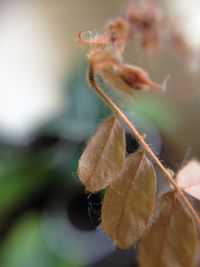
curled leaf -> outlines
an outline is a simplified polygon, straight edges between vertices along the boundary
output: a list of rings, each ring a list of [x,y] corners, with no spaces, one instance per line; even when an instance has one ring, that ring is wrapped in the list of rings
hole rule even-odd
[[[89,58],[91,65],[96,73],[101,76],[104,81],[109,85],[114,88],[118,89],[131,95],[133,95],[135,90],[142,90],[150,88],[160,91],[163,90],[161,86],[155,83],[150,79],[148,74],[140,68],[126,64],[122,62],[109,51],[102,51],[97,53],[95,52],[91,54]]]
[[[92,33],[89,31],[85,32],[83,31],[79,31],[77,35],[76,40],[79,45],[83,45],[92,46],[94,48],[99,48],[103,49],[104,48],[108,45],[110,40],[109,41],[109,36],[107,34],[97,35],[92,36]]]
[[[195,226],[193,220],[191,216],[181,202],[177,198],[175,192],[169,192],[164,194],[157,200],[154,214],[152,219],[153,223],[150,229],[142,239],[141,238],[139,249],[139,257],[140,267],[170,267],[174,266],[179,267],[192,267],[194,263],[197,241],[197,235]]]
[[[84,45],[92,47],[94,51],[98,52],[105,49],[106,48],[113,48],[116,54],[121,55],[123,52],[127,42],[130,36],[130,29],[129,24],[125,19],[121,18],[115,18],[117,19],[111,21],[106,25],[104,33],[99,35],[92,35],[91,31],[86,32],[82,31],[78,32],[76,39],[77,43],[80,45]]]
[[[86,187],[86,191],[95,192],[107,187],[116,176],[122,167],[125,157],[125,135],[124,130],[118,120],[114,117],[110,117],[104,122],[100,126],[95,134],[91,139],[87,145],[85,150],[82,155],[79,161],[78,171],[79,177],[82,182]]]
[[[102,207],[102,226],[104,230],[120,248],[128,248],[142,236],[146,228],[146,226],[152,213],[155,200],[156,186],[156,177],[153,165],[150,162],[146,157],[144,152],[138,152],[129,156],[125,162],[123,167],[118,176],[116,181],[111,185],[105,194]]]
[[[188,163],[178,172],[177,177],[177,183],[179,187],[192,196],[200,200],[200,162],[196,160],[192,160]]]

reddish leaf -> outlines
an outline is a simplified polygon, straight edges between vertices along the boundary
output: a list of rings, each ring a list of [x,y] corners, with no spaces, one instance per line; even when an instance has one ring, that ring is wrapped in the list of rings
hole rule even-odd
[[[122,167],[125,157],[125,134],[123,128],[119,122],[115,117],[111,117],[101,124],[94,136],[91,139],[88,144],[79,161],[79,167],[78,169],[79,177],[82,182],[86,187],[86,191],[95,192],[107,187],[116,176]]]
[[[169,192],[164,194],[157,200],[154,214],[152,219],[153,223],[150,229],[142,239],[140,243],[139,250],[139,257],[140,267],[192,267],[194,263],[197,241],[197,234],[195,226],[193,220],[191,216],[181,202],[176,198],[176,193],[172,192]]]
[[[141,237],[144,232],[152,212],[155,200],[156,184],[156,177],[153,165],[150,162],[146,157],[144,152],[139,152],[129,156],[125,162],[125,163],[115,182],[110,186],[105,195],[102,208],[102,226],[104,230],[120,248],[128,248]]]
[[[196,160],[192,160],[187,164],[178,172],[177,177],[177,183],[179,187],[180,187],[186,192],[192,196],[200,200],[200,162]]]

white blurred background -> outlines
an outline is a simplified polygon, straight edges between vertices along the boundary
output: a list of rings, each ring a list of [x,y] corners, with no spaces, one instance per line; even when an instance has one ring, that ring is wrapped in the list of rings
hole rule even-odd
[[[80,58],[83,57],[83,51],[75,44],[75,36],[78,31],[84,29],[94,29],[100,30],[107,19],[118,14],[129,1],[122,1],[64,0],[57,1],[55,0],[13,1],[1,1],[0,6],[0,133],[7,139],[16,139],[27,138],[36,127],[41,124],[49,118],[62,110],[68,104],[63,99],[62,80],[67,73],[71,71]],[[200,1],[196,0],[178,0],[174,1],[167,1],[171,6],[172,17],[179,19],[182,30],[192,45],[196,47],[200,44],[200,19],[199,15],[200,5]]]

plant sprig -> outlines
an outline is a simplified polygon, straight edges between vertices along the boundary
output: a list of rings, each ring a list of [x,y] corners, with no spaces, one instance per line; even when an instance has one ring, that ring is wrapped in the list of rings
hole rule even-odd
[[[101,223],[103,229],[120,248],[128,248],[139,240],[139,260],[141,267],[171,267],[171,265],[193,267],[197,243],[197,234],[196,225],[200,226],[200,217],[185,195],[183,190],[196,198],[198,194],[195,189],[200,185],[200,163],[193,161],[186,166],[174,177],[154,153],[134,125],[117,105],[105,92],[96,79],[97,74],[112,88],[133,95],[139,90],[153,89],[161,93],[165,86],[153,82],[147,73],[141,68],[124,63],[122,59],[122,54],[128,41],[135,38],[138,32],[140,33],[140,43],[143,50],[158,52],[163,41],[161,31],[165,27],[166,38],[170,38],[172,43],[175,47],[179,46],[180,50],[186,52],[188,47],[180,35],[174,32],[172,25],[163,17],[159,6],[154,2],[143,3],[140,8],[134,5],[126,11],[124,15],[108,23],[103,34],[87,39],[83,38],[83,32],[78,33],[77,40],[79,44],[89,46],[91,50],[88,55],[89,67],[87,78],[89,85],[112,111],[113,115],[103,122],[88,143],[80,159],[78,172],[81,181],[85,186],[87,191],[96,192],[105,189],[105,193],[102,206]],[[156,199],[156,173],[153,166],[146,156],[147,153],[155,162],[173,187],[172,191],[162,193],[160,197]],[[128,127],[143,148],[142,152],[133,153],[126,158],[125,131],[118,118]],[[191,174],[195,175],[192,183],[185,182]],[[176,35],[177,39],[178,43],[172,38]],[[182,260],[181,252],[185,256]]]

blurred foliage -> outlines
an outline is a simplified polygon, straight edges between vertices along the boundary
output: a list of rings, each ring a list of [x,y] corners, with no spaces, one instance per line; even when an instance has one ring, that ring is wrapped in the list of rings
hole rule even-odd
[[[169,131],[175,127],[177,123],[178,119],[178,116],[174,106],[170,104],[170,102],[166,100],[166,97],[155,95],[149,95],[147,94],[138,99],[138,101],[134,103],[132,101],[128,101],[126,102],[126,106],[127,110],[132,111],[133,111],[154,123],[158,128],[165,131]]]
[[[25,216],[18,221],[16,225],[9,234],[5,243],[1,250],[0,255],[0,260],[1,266],[8,267],[70,267],[81,267],[67,262],[64,262],[55,255],[52,252],[47,245],[43,238],[40,226],[40,219],[38,215],[30,213]]]
[[[44,133],[49,138],[56,135],[58,142],[46,148],[42,143],[46,140],[41,140],[39,147],[35,149],[37,145],[37,141],[24,148],[7,146],[2,146],[0,154],[1,159],[0,164],[0,193],[1,197],[0,206],[0,211],[2,212],[14,207],[19,202],[31,194],[35,192],[42,186],[49,182],[53,178],[55,169],[62,175],[67,177],[68,182],[73,181],[73,176],[76,172],[78,159],[82,149],[82,145],[96,128],[100,120],[106,116],[108,112],[101,100],[85,85],[85,68],[80,67],[80,71],[76,71],[69,83],[65,86],[70,89],[66,96],[66,102],[70,103],[66,111],[38,130],[39,135]]]
[[[57,134],[66,138],[68,138],[72,141],[79,141],[88,139],[92,132],[94,132],[100,120],[106,118],[110,111],[106,105],[102,101],[89,87],[86,82],[86,72],[87,68],[86,63],[80,64],[79,70],[76,69],[72,74],[71,79],[63,86],[67,88],[66,93],[66,107],[65,111],[46,125],[45,124],[45,129],[49,131]]]
[[[50,156],[45,154],[45,157],[40,154],[42,153],[31,153],[19,151],[15,149],[1,149],[0,156],[1,159],[0,164],[0,194],[1,198],[0,205],[0,211],[5,213],[12,209],[16,208],[17,204],[23,200],[28,197],[30,198],[32,194],[36,193],[39,188],[47,183],[49,183],[52,177],[52,166]]]
[[[41,231],[40,222],[40,214],[51,206],[66,206],[71,196],[76,194],[80,187],[80,183],[77,176],[77,164],[84,144],[88,138],[96,128],[100,120],[104,119],[109,112],[102,102],[89,88],[85,83],[85,69],[82,65],[79,70],[74,72],[71,79],[67,78],[70,81],[65,85],[66,91],[66,110],[49,122],[38,129],[33,135],[29,142],[24,144],[5,144],[1,141],[0,158],[0,215],[1,219],[0,224],[0,243],[1,247],[0,256],[0,265],[6,267],[41,267],[74,267],[79,266],[67,262],[67,258],[63,260],[52,252],[44,239]],[[53,225],[53,229],[57,227],[57,225]]]

